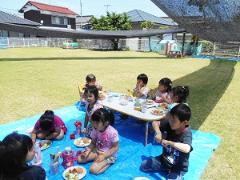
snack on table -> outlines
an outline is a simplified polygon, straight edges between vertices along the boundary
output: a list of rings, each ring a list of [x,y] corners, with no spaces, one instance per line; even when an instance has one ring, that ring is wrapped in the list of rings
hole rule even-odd
[[[146,102],[147,105],[151,105],[155,102],[153,100],[149,99],[147,99]]]
[[[142,109],[141,106],[136,106],[135,105],[134,110],[139,111],[143,110]]]
[[[159,116],[163,115],[163,111],[159,109],[154,109],[153,111],[152,109],[152,114]]]
[[[161,103],[160,105],[163,109],[167,110],[168,108],[168,104],[166,103]]]

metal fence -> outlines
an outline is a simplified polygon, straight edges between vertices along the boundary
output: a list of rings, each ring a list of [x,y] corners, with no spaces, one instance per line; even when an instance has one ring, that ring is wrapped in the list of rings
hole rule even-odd
[[[175,50],[182,51],[182,42],[176,42],[173,40],[162,40],[158,38],[154,37],[155,38],[138,38],[120,39],[118,43],[119,49],[126,50],[138,51],[147,52],[151,51],[156,52],[163,55],[167,55],[169,50]],[[186,41],[184,47],[183,51],[185,55],[208,55],[212,56],[233,57],[240,57],[240,42],[238,43],[235,42],[231,44],[215,43],[207,41],[200,41],[196,44],[192,44],[192,41]],[[73,39],[61,38],[14,38],[0,37],[0,48],[17,48],[40,47],[63,47],[64,42],[73,42]],[[91,39],[80,39],[76,41],[79,43],[79,48],[91,49],[106,50],[113,50],[113,43],[111,40]]]
[[[63,38],[18,38],[20,37],[16,38],[10,37],[11,38],[1,37],[0,40],[0,48],[20,48],[37,47],[62,47],[63,43],[66,42],[72,41],[71,39]]]

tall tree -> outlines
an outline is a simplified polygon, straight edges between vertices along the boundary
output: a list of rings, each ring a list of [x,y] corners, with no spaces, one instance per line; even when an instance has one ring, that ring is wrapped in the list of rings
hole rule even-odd
[[[113,13],[115,12],[110,13],[108,11],[106,16],[101,16],[99,19],[95,17],[92,17],[92,19],[90,21],[93,30],[107,30],[111,31],[122,30],[128,30],[132,29],[131,23],[126,13],[121,14]],[[118,49],[118,45],[119,39],[111,39],[113,45],[113,49],[116,50]]]

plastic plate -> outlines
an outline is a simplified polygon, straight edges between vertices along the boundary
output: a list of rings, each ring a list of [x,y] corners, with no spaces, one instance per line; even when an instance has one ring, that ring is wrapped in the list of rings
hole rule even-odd
[[[47,140],[43,140],[39,142],[39,146],[41,150],[42,151],[49,148],[51,146],[52,142],[53,141]]]
[[[87,171],[86,170],[83,166],[73,166],[68,168],[63,172],[63,174],[62,175],[65,180],[70,180],[81,179],[86,176]]]
[[[83,137],[79,138],[78,138],[74,140],[74,145],[78,147],[85,147],[90,145],[91,143],[91,139]]]

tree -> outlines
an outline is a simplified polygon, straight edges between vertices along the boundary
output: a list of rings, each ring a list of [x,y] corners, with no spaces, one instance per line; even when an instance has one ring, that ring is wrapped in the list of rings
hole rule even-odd
[[[188,3],[189,5],[193,5],[198,6],[200,12],[203,12],[204,9],[208,3],[208,0],[189,0]]]
[[[141,28],[144,29],[152,29],[154,25],[155,24],[150,21],[145,21],[141,23]]]
[[[95,17],[92,17],[90,21],[93,30],[107,30],[111,31],[124,30],[128,30],[132,29],[131,23],[126,13],[121,14],[111,13],[107,12],[107,15],[105,16],[101,16],[99,19]],[[113,45],[113,49],[116,50],[118,49],[118,45],[119,39],[111,39]]]

